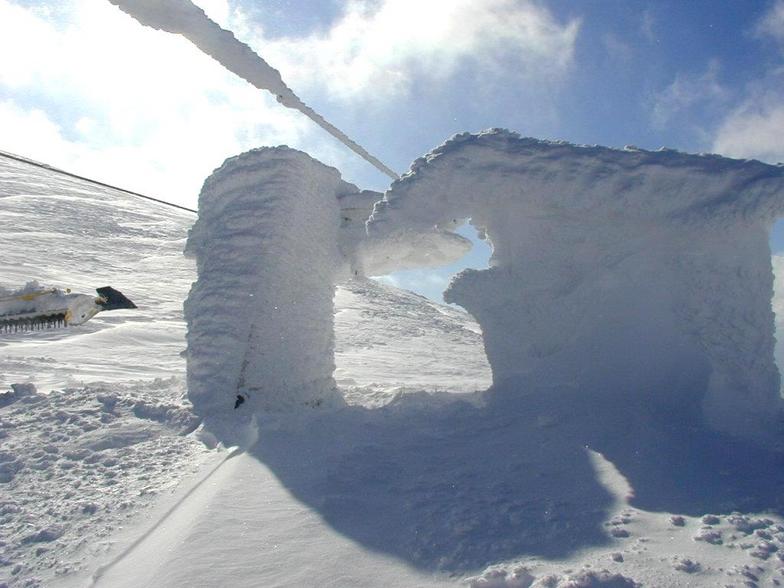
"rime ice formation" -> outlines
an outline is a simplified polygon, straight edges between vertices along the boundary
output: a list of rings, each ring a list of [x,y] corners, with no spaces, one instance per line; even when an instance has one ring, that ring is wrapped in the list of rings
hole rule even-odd
[[[303,102],[284,82],[279,72],[258,55],[247,45],[237,40],[231,32],[223,29],[208,17],[204,11],[189,0],[170,0],[163,2],[156,0],[108,0],[143,25],[183,36],[230,71],[242,78],[257,88],[271,92],[283,106],[300,111],[342,143],[380,171],[392,178],[399,177],[396,173]]]
[[[206,180],[199,199],[199,217],[189,235],[185,254],[196,258],[198,277],[185,304],[189,395],[196,411],[214,425],[232,412],[237,393],[246,398],[241,415],[340,402],[334,383],[333,314],[334,286],[338,281],[354,275],[378,272],[392,263],[424,268],[457,258],[470,247],[462,237],[440,232],[412,241],[390,241],[386,248],[366,247],[365,223],[381,193],[360,190],[341,179],[339,172],[320,163],[301,152],[284,147],[257,149],[228,160]]]
[[[465,270],[451,284],[445,298],[466,307],[480,322],[496,392],[537,393],[579,389],[605,407],[627,402],[681,420],[703,415],[716,429],[746,436],[764,435],[780,416],[779,375],[773,359],[772,271],[767,239],[771,224],[783,211],[784,167],[669,151],[616,150],[524,139],[513,133],[495,130],[475,135],[459,135],[412,165],[412,172],[394,184],[382,200],[341,180],[337,171],[289,148],[261,149],[230,159],[206,181],[200,200],[200,216],[190,235],[187,251],[196,257],[199,275],[187,302],[189,395],[201,415],[230,414],[236,392],[246,395],[249,413],[340,401],[333,379],[333,295],[335,282],[353,274],[377,274],[403,268],[436,266],[460,258],[469,243],[451,231],[467,218],[494,243],[490,270]],[[363,224],[372,209],[366,235]]]
[[[468,309],[481,324],[496,390],[526,390],[575,386],[610,402],[637,402],[678,417],[700,411],[714,428],[752,437],[780,414],[779,376],[773,359],[774,319],[771,309],[772,277],[768,235],[773,221],[784,212],[784,167],[669,151],[617,150],[522,138],[508,131],[494,130],[474,135],[460,134],[415,163],[376,206],[367,229],[374,240],[400,239],[403,234],[432,233],[434,226],[445,230],[466,217],[494,244],[489,270],[465,270],[453,280],[444,298]]]
[[[199,199],[199,217],[189,235],[185,254],[196,257],[198,277],[185,304],[185,317],[188,323],[187,348],[189,395],[198,414],[214,416],[232,411],[236,393],[243,393],[247,398],[243,411],[276,410],[287,406],[335,401],[333,345],[333,284],[342,257],[337,245],[340,214],[337,196],[357,189],[342,181],[338,172],[293,149],[259,149],[228,160],[206,180]]]

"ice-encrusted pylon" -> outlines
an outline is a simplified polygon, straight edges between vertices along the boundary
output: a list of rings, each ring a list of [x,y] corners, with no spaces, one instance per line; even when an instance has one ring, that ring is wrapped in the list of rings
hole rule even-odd
[[[296,150],[280,147],[259,149],[229,159],[206,180],[199,199],[199,218],[189,233],[186,254],[196,258],[198,277],[186,301],[188,390],[196,412],[214,421],[220,416],[234,415],[236,394],[246,397],[239,410],[252,413],[340,401],[333,378],[333,299],[336,276],[344,260],[337,244],[340,224],[339,194],[357,192],[355,187],[343,181],[337,171]]]
[[[371,238],[383,241],[404,233],[428,232],[467,219],[493,243],[489,270],[467,270],[455,277],[444,298],[465,307],[481,324],[495,389],[523,395],[576,389],[610,407],[629,402],[675,419],[704,418],[713,428],[747,437],[765,436],[781,425],[782,402],[774,356],[773,280],[768,239],[773,222],[784,214],[784,166],[663,150],[615,149],[536,140],[498,129],[480,133],[458,135],[416,162],[376,206],[368,226]]]

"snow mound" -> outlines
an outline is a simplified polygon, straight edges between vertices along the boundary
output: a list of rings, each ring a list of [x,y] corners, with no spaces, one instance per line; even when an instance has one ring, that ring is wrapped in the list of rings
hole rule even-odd
[[[623,575],[603,570],[599,572],[590,571],[582,571],[575,574],[550,574],[536,579],[526,568],[522,567],[510,573],[505,570],[492,570],[477,578],[468,579],[470,588],[638,588],[642,585]]]
[[[496,390],[533,392],[544,387],[577,388],[616,402],[640,402],[680,419],[703,419],[719,430],[745,436],[765,435],[774,429],[782,412],[778,374],[774,361],[774,317],[771,308],[773,281],[768,236],[773,221],[784,213],[784,167],[711,155],[697,156],[670,151],[618,150],[523,138],[509,131],[495,130],[456,136],[413,164],[410,172],[392,185],[367,224],[372,241],[408,240],[411,235],[446,232],[466,218],[494,244],[490,270],[465,270],[453,280],[444,298],[465,307],[480,323]]]

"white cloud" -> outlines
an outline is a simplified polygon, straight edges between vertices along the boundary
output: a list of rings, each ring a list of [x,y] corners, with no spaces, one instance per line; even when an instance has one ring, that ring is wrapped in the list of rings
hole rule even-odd
[[[716,60],[711,60],[703,73],[695,75],[678,74],[673,82],[666,88],[655,96],[652,111],[652,121],[655,127],[663,128],[675,117],[698,105],[703,107],[707,104],[713,104],[720,103],[728,99],[729,93],[720,83],[718,77],[720,70],[720,63]]]
[[[784,162],[784,72],[784,67],[780,66],[770,69],[764,77],[748,85],[742,102],[727,115],[716,131],[713,148],[717,152],[734,157],[759,159],[771,163]],[[784,50],[784,0],[777,0],[757,24],[756,33],[762,37],[770,37],[781,43]]]
[[[646,9],[642,14],[640,26],[640,32],[643,38],[645,38],[649,43],[658,42],[658,37],[656,31],[656,20],[650,10]]]
[[[718,129],[713,145],[715,151],[732,157],[753,158],[773,163],[784,162],[784,86],[784,69],[771,74],[763,80],[751,86],[744,101],[728,115]]]
[[[0,0],[0,53],[7,56],[0,70],[1,148],[129,188],[193,206],[204,178],[227,157],[259,144],[300,143],[313,129],[309,122],[289,112],[233,76],[181,38],[144,28],[103,0],[78,0],[60,5],[57,17]],[[229,14],[224,2],[211,0],[213,17]],[[43,105],[52,110],[46,113],[30,104]]]
[[[69,0],[32,7],[9,0],[0,0],[0,54],[7,56],[0,67],[0,98],[3,120],[0,147],[137,191],[191,205],[205,177],[227,157],[257,145],[291,144],[337,167],[354,158],[302,116],[278,106],[274,100],[233,76],[181,37],[145,28],[104,0]],[[347,100],[366,99],[390,100],[411,90],[416,76],[423,75],[436,84],[467,63],[482,64],[478,70],[488,72],[511,59],[517,75],[539,80],[557,79],[570,68],[579,22],[560,23],[538,4],[527,0],[372,0],[351,2],[330,29],[299,39],[266,39],[261,29],[254,28],[235,0],[196,0],[213,19],[259,49],[279,69],[292,88],[309,87],[311,97],[321,92]]]
[[[387,98],[410,93],[416,75],[423,75],[432,81],[439,81],[450,76],[463,64],[472,62],[494,75],[499,74],[499,64],[513,65],[514,76],[556,78],[571,66],[579,24],[577,19],[565,24],[558,23],[550,12],[536,3],[525,0],[410,0],[355,1],[348,2],[341,18],[327,32],[314,34],[306,38],[265,40],[262,34],[248,41],[270,57],[269,61],[284,71],[297,87],[314,83],[328,86],[331,96],[348,99],[358,96]]]
[[[609,57],[617,62],[629,64],[635,55],[634,48],[628,43],[623,40],[617,35],[611,32],[608,32],[602,36],[602,42]]]
[[[757,26],[757,33],[763,36],[767,36],[773,38],[784,45],[784,0],[778,0],[760,21]]]
[[[43,111],[35,109],[24,110],[10,100],[0,101],[0,127],[3,131],[3,137],[14,137],[14,149],[19,152],[44,161],[49,161],[64,151],[71,150],[74,146],[63,138],[59,127],[49,119]]]

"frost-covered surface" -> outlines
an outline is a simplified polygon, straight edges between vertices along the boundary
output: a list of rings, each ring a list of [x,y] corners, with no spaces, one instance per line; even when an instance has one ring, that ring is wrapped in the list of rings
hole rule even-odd
[[[411,172],[393,185],[376,208],[368,228],[383,241],[404,231],[431,233],[433,225],[447,229],[466,217],[493,241],[491,269],[463,271],[452,283],[444,297],[468,309],[480,322],[496,388],[535,393],[543,386],[581,387],[588,394],[615,397],[617,402],[648,403],[678,414],[704,414],[717,429],[747,436],[770,434],[780,426],[782,405],[774,356],[774,321],[771,309],[772,277],[768,237],[773,221],[784,212],[784,167],[669,151],[617,150],[540,141],[498,130],[459,135],[412,164]]]
[[[86,382],[125,382],[143,377],[160,378],[182,377],[184,363],[179,354],[184,347],[185,328],[181,304],[194,275],[193,263],[181,256],[188,227],[193,221],[193,214],[155,204],[140,206],[140,200],[122,192],[89,183],[22,162],[0,157],[0,244],[1,258],[0,285],[10,291],[30,281],[83,293],[93,293],[96,287],[112,284],[140,307],[132,311],[100,313],[83,326],[26,334],[0,334],[0,385],[22,382],[33,376],[38,389],[45,392],[53,387],[78,386]]]
[[[189,235],[186,253],[196,258],[198,276],[184,305],[188,329],[188,391],[197,413],[206,417],[210,428],[217,429],[224,420],[233,429],[235,395],[244,394],[246,402],[239,414],[337,402],[339,398],[334,380],[334,340],[333,311],[334,285],[343,262],[337,242],[340,223],[339,195],[359,191],[341,180],[338,172],[293,149],[278,148],[256,150],[228,160],[207,179],[199,198],[199,217]]]
[[[451,395],[406,395],[379,409],[356,407],[260,417],[258,443],[227,463],[172,517],[147,537],[140,548],[108,569],[97,585],[106,586],[221,584],[228,576],[234,586],[481,586],[591,587],[640,585],[661,587],[743,585],[750,573],[766,586],[783,577],[784,562],[777,555],[784,547],[782,518],[769,510],[782,510],[781,475],[775,458],[704,430],[683,432],[649,427],[644,417],[630,413],[590,412],[589,404],[572,397],[568,416],[556,402],[478,406]],[[712,530],[724,541],[706,541]]]
[[[87,291],[96,284],[115,283],[140,303],[134,312],[100,314],[83,327],[0,336],[0,522],[0,581],[14,586],[85,585],[79,579],[116,555],[165,512],[175,490],[180,493],[194,482],[191,473],[206,461],[209,468],[219,456],[186,434],[197,423],[185,397],[184,323],[181,306],[195,277],[194,264],[181,255],[194,216],[19,162],[0,158],[0,238],[3,284],[7,290],[31,280]],[[403,393],[451,386],[466,393],[486,386],[490,382],[477,325],[466,315],[375,283],[358,280],[336,290],[336,364],[341,386],[349,403],[385,405]],[[349,258],[357,226],[362,227],[378,195],[367,193],[340,200],[341,216],[358,215],[356,223],[341,219],[342,249]],[[447,361],[456,355],[465,358],[458,365]],[[381,336],[390,327],[395,334],[392,339]],[[404,367],[394,358],[409,357]]]
[[[120,191],[91,184],[18,161],[0,157],[0,248],[2,252],[0,286],[8,293],[31,281],[87,293],[111,282],[134,298],[141,308],[133,312],[102,313],[83,326],[29,333],[0,334],[0,582],[16,586],[50,586],[55,576],[64,579],[90,570],[93,559],[115,548],[117,530],[142,519],[159,498],[166,498],[182,479],[188,479],[209,454],[200,442],[185,435],[197,424],[184,394],[184,327],[181,304],[193,275],[192,264],[180,255],[193,215],[141,201]]]
[[[403,393],[425,390],[435,392],[472,393],[484,390],[492,383],[490,369],[482,349],[482,336],[477,324],[467,313],[433,302],[413,293],[397,290],[371,280],[358,279],[346,282],[339,287],[335,295],[336,365],[335,378],[347,403],[370,407],[387,404]]]
[[[197,472],[205,454],[203,445],[186,434],[196,426],[197,419],[183,402],[181,386],[166,379],[147,383],[71,388],[40,395],[32,385],[15,385],[12,393],[0,393],[0,581],[22,586],[49,586],[53,576],[65,577],[90,570],[92,558],[105,554],[113,546],[112,535],[150,506],[158,496],[168,494],[181,479]]]
[[[779,254],[772,257],[772,261],[774,276],[774,295],[772,303],[772,307],[775,314],[776,336],[775,358],[780,370],[784,363],[784,329],[784,256]]]
[[[380,272],[396,266],[417,267],[436,265],[459,257],[469,248],[465,237],[440,233],[426,237],[426,244],[402,238],[368,246],[364,226],[378,195],[342,181],[339,172],[316,161],[304,153],[285,147],[256,149],[228,160],[206,180],[199,199],[199,217],[189,235],[186,253],[196,259],[198,279],[192,287],[184,308],[188,327],[188,393],[197,413],[205,417],[208,428],[229,444],[236,442],[237,418],[248,420],[255,414],[306,406],[337,405],[343,402],[335,384],[333,298],[338,281]],[[235,409],[237,394],[246,400]],[[364,328],[360,322],[346,331]]]

